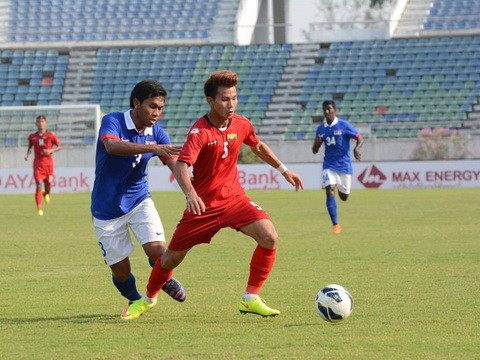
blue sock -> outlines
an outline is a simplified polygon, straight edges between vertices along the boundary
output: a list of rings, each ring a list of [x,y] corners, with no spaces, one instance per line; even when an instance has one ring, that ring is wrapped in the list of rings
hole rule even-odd
[[[137,300],[141,298],[141,296],[137,290],[136,285],[135,278],[132,273],[130,276],[125,282],[122,282],[118,281],[113,275],[112,278],[113,284],[114,284],[121,294],[123,296],[129,300],[129,301],[133,301]]]
[[[334,225],[338,224],[337,211],[337,206],[335,196],[327,196],[326,199],[326,206],[331,219],[333,225]]]

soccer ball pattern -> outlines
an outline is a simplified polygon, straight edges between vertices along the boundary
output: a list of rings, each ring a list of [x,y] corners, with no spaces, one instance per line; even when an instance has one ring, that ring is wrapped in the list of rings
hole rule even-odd
[[[330,284],[321,289],[317,294],[315,300],[315,309],[322,318],[328,322],[335,323],[342,321],[349,317],[353,309],[353,299],[348,290],[341,286],[336,284]]]

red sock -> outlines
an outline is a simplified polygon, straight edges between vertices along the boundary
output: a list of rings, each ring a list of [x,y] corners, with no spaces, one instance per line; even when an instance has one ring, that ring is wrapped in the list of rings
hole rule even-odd
[[[158,293],[166,282],[171,278],[173,273],[173,268],[172,270],[168,270],[161,267],[161,256],[156,261],[152,269],[147,286],[146,296],[150,298],[156,298]]]
[[[42,204],[43,190],[41,189],[37,189],[35,193],[35,201],[38,209],[40,209],[42,208]]]
[[[247,285],[246,292],[254,294],[259,294],[263,285],[263,284],[268,277],[273,267],[275,260],[276,253],[276,249],[269,249],[257,246],[252,256],[250,267],[250,273]]]

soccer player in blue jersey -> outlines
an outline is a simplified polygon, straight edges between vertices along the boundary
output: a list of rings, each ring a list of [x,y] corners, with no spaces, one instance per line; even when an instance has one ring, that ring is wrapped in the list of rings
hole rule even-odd
[[[326,191],[326,206],[333,225],[332,232],[336,234],[341,233],[341,228],[338,220],[336,199],[335,198],[335,191],[337,188],[340,200],[347,201],[351,188],[351,181],[352,167],[350,155],[350,140],[355,138],[356,144],[353,150],[354,158],[360,161],[361,157],[360,148],[362,147],[364,140],[360,133],[347,121],[340,119],[336,116],[336,104],[331,99],[323,102],[322,106],[325,119],[324,123],[318,126],[312,147],[312,151],[315,155],[323,143],[325,143],[325,151],[323,165],[322,182],[322,186]]]
[[[134,86],[130,98],[130,110],[123,112],[113,112],[104,116],[100,127],[96,150],[95,180],[91,196],[91,210],[93,217],[93,223],[98,243],[106,264],[111,267],[113,283],[123,297],[128,299],[129,305],[143,298],[137,290],[135,278],[131,271],[129,256],[134,248],[129,229],[143,248],[151,266],[166,250],[165,237],[163,225],[149,193],[147,181],[147,163],[154,156],[158,156],[172,171],[181,147],[172,145],[168,135],[157,122],[161,116],[166,101],[167,93],[161,84],[153,80],[144,80]],[[162,289],[174,299],[181,302],[185,300],[185,289],[175,278],[170,278]]]

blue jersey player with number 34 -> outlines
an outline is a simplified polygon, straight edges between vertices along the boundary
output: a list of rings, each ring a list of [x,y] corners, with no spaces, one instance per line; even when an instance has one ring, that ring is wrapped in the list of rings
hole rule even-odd
[[[322,186],[326,191],[326,206],[333,225],[332,232],[336,234],[341,233],[341,228],[338,220],[336,199],[335,198],[335,191],[337,188],[340,200],[347,201],[351,188],[351,183],[352,167],[350,155],[350,139],[356,140],[356,145],[353,151],[355,159],[361,161],[361,156],[360,149],[363,144],[364,140],[360,133],[347,121],[340,119],[336,116],[336,107],[335,102],[331,100],[323,101],[322,107],[325,119],[324,123],[318,126],[312,147],[312,151],[315,155],[323,143],[325,143],[325,151],[323,165],[322,182]]]
[[[130,235],[131,231],[142,247],[151,265],[166,251],[164,228],[148,189],[147,176],[147,162],[156,155],[172,170],[181,147],[171,145],[168,134],[157,123],[161,116],[166,101],[167,93],[161,84],[154,80],[144,80],[134,86],[130,98],[130,110],[123,112],[112,112],[103,117],[99,132],[96,151],[95,179],[91,197],[91,209],[95,232],[105,263],[110,266],[113,284],[129,302],[127,306],[137,301],[141,301],[142,297],[137,290],[135,278],[131,271],[129,257],[134,248]],[[185,289],[175,278],[170,278],[162,289],[174,299],[181,302],[185,301]],[[125,309],[120,317],[125,318]]]

